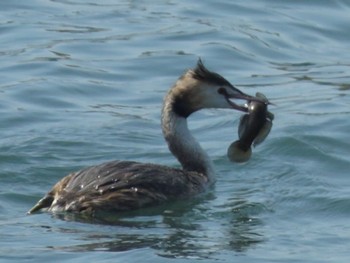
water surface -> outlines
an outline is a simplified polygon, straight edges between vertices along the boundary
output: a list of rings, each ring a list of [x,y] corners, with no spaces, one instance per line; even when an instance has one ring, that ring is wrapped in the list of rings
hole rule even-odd
[[[349,2],[344,1],[205,1],[131,1],[34,0],[30,1],[1,1],[0,54],[1,58],[0,101],[1,136],[0,145],[0,258],[2,262],[48,262],[54,259],[63,262],[164,262],[171,259],[181,262],[335,262],[349,262],[350,224],[350,182],[349,177],[350,157],[350,106]],[[25,212],[67,173],[91,165],[115,159],[133,160],[179,166],[169,153],[162,137],[159,118],[162,99],[166,91],[186,69],[194,66],[199,56],[203,59],[208,68],[221,74],[246,93],[262,92],[276,105],[271,108],[275,115],[273,130],[265,142],[254,149],[252,159],[244,165],[231,164],[226,157],[226,149],[237,137],[237,127],[240,114],[225,110],[211,110],[197,113],[189,119],[191,129],[213,160],[217,171],[216,187],[206,195],[187,202],[179,202],[163,207],[145,210],[101,221],[83,221],[68,215],[56,216],[44,213],[26,217]]]

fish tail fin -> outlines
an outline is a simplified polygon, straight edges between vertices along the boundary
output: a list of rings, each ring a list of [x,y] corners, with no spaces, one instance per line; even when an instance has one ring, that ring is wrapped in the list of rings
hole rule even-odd
[[[246,150],[246,147],[242,147],[240,140],[238,140],[234,142],[229,146],[227,153],[228,158],[233,162],[237,162],[240,163],[245,162],[249,160],[252,154],[252,151],[250,145]]]

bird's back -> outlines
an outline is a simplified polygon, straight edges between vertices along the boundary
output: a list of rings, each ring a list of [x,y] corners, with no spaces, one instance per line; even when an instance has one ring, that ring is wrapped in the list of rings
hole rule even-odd
[[[68,175],[58,182],[47,195],[38,202],[28,213],[32,213],[41,209],[48,209],[49,211],[58,212],[64,211],[88,214],[94,214],[100,212],[114,212],[131,210],[158,204],[162,203],[169,200],[180,199],[197,194],[203,191],[208,183],[207,177],[202,174],[194,172],[190,172],[159,165],[126,161],[114,161],[90,167]]]

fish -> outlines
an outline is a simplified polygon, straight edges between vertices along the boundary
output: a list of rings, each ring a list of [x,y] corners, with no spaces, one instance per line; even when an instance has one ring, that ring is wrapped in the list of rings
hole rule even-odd
[[[256,146],[264,141],[270,132],[272,128],[272,122],[274,118],[274,114],[268,111],[268,105],[271,104],[268,100],[264,94],[258,92],[255,96],[261,99],[261,101],[252,101],[248,102],[247,107],[248,113],[243,115],[240,119],[238,130],[239,139],[234,142],[229,146],[227,151],[227,155],[230,161],[240,163],[245,162],[249,160],[252,154],[252,144],[254,147]]]

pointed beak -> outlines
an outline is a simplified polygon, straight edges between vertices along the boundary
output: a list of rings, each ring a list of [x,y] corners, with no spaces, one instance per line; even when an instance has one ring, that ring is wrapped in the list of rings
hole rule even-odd
[[[235,92],[230,94],[226,93],[224,94],[227,101],[230,106],[234,109],[246,112],[248,111],[248,109],[246,105],[242,106],[237,104],[232,101],[232,99],[246,100],[247,102],[254,101],[260,102],[266,104],[271,104],[266,98],[266,100],[262,98],[257,97],[248,95],[235,88],[234,89]]]

